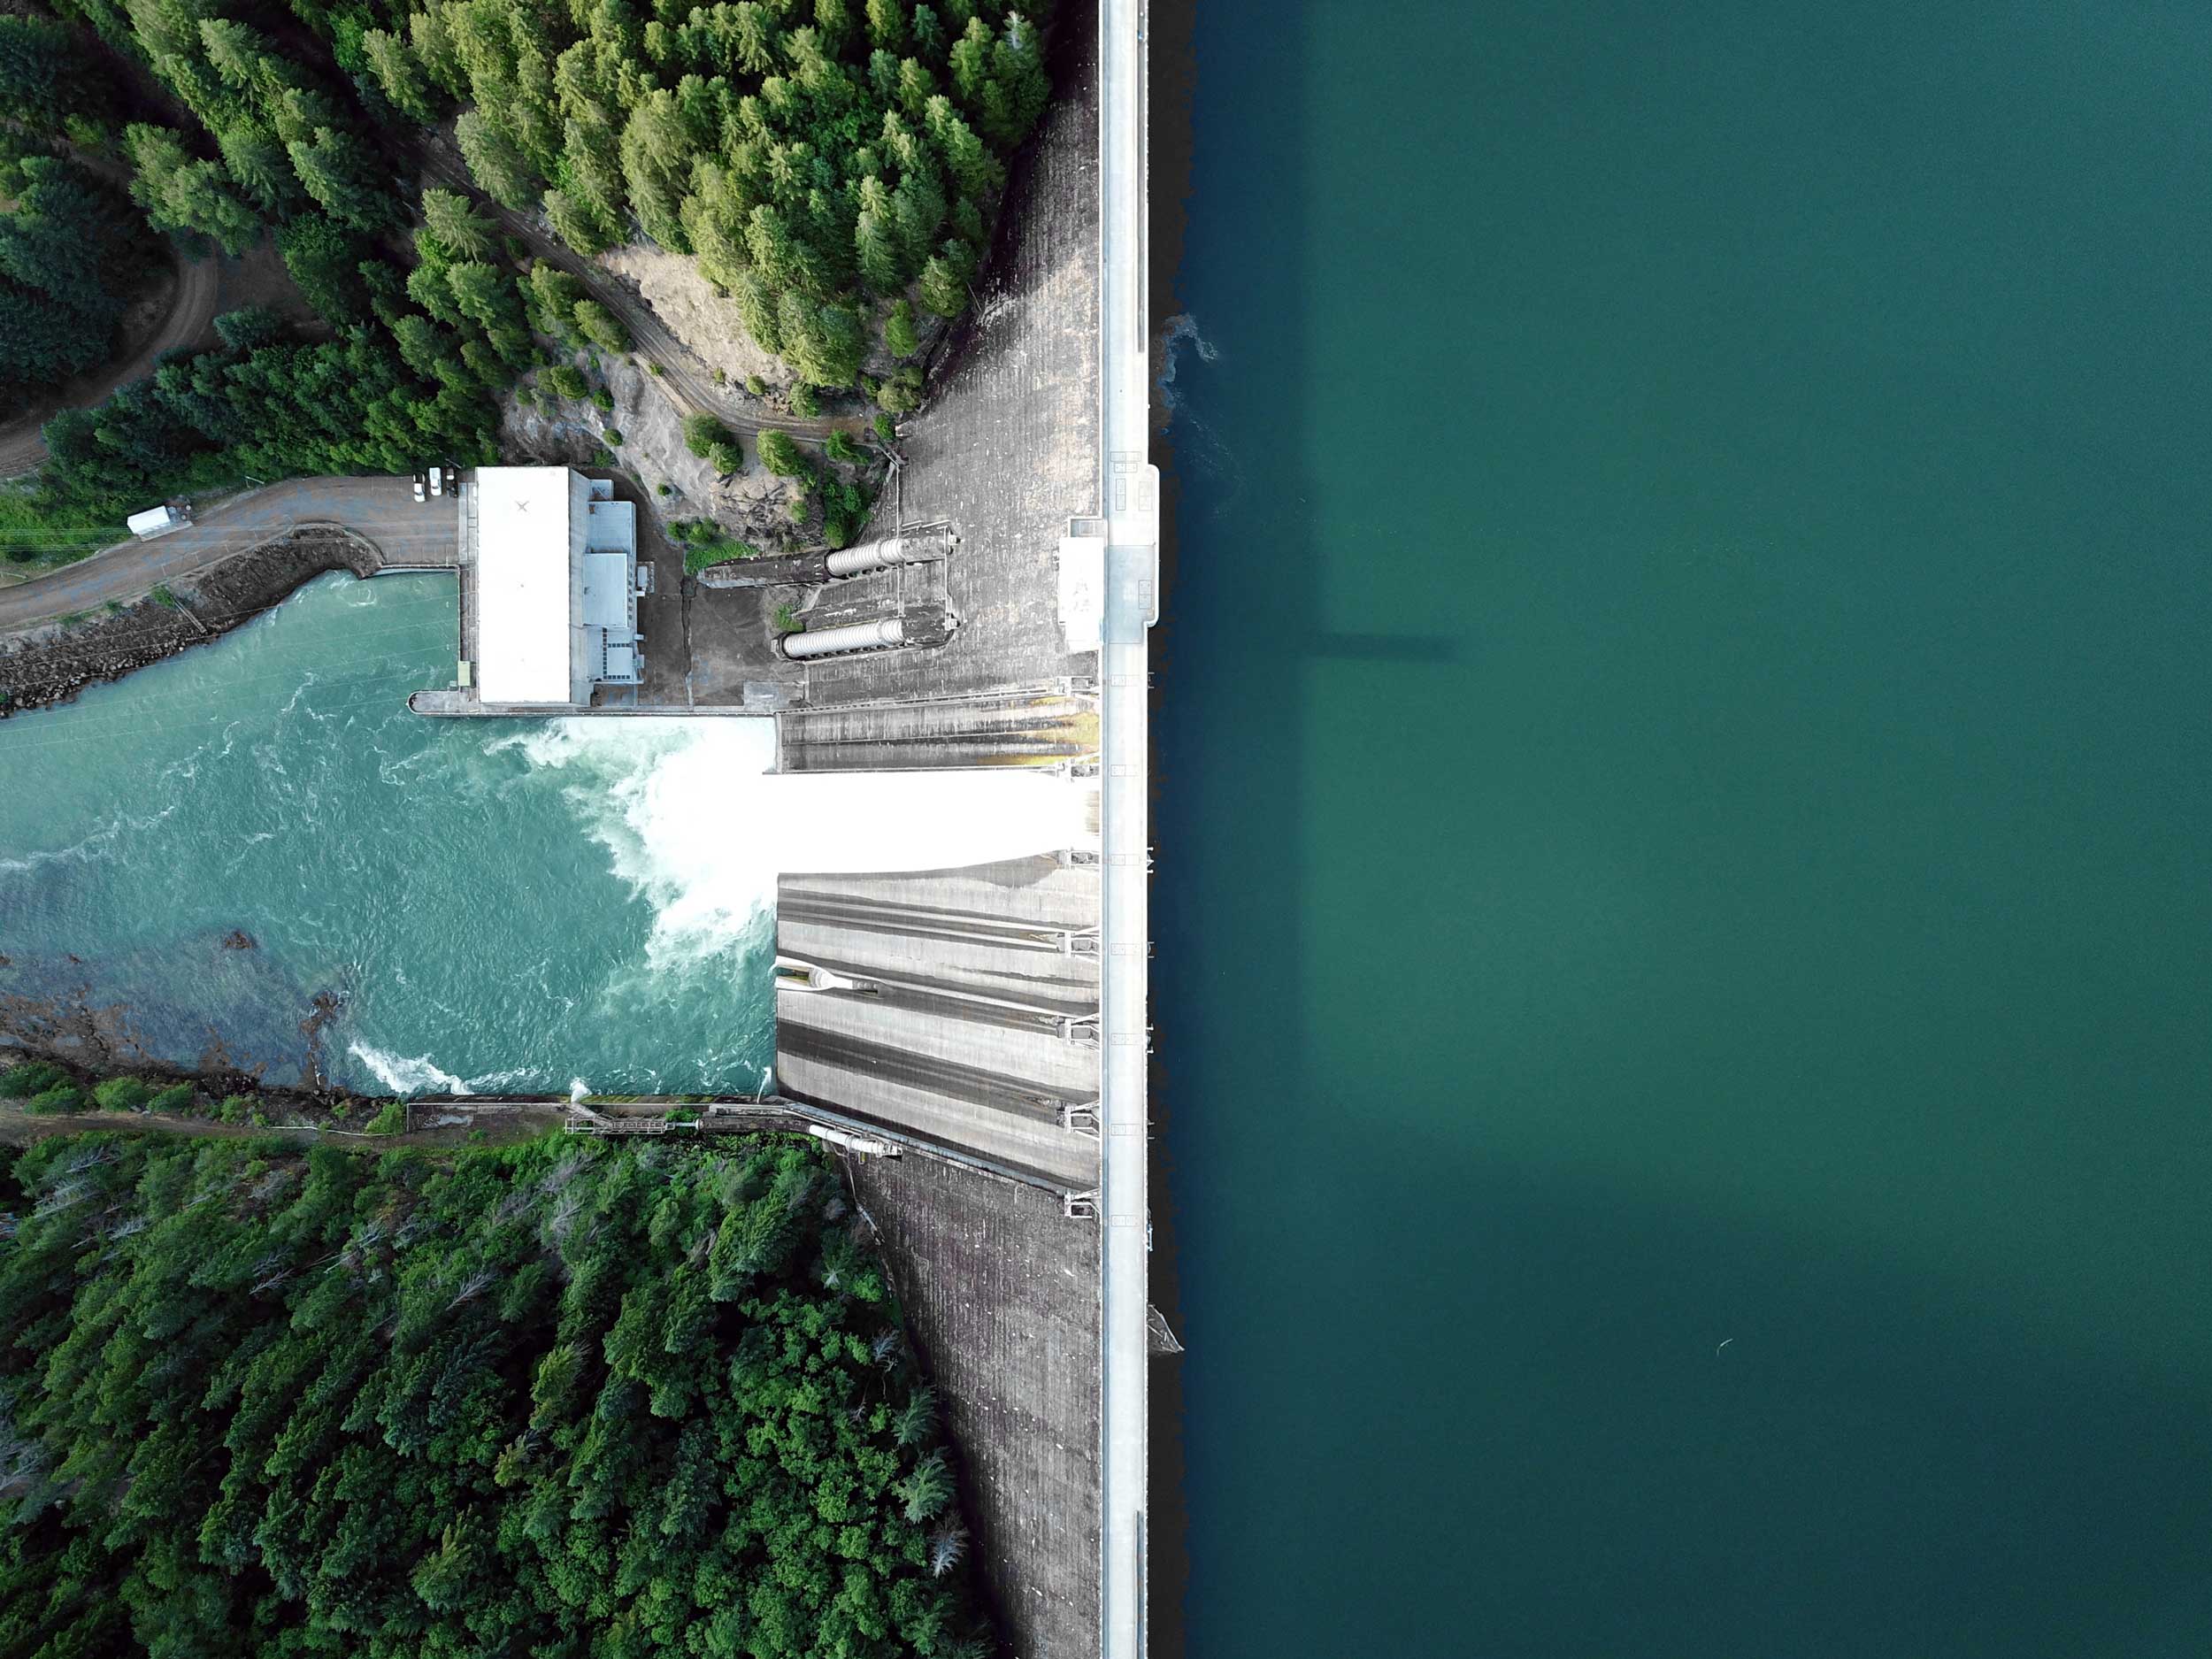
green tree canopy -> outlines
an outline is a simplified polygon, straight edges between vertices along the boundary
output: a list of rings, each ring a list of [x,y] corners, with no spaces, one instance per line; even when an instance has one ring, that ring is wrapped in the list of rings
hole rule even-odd
[[[19,1218],[0,1246],[0,1398],[9,1413],[9,1484],[1,1489],[0,1628],[24,1655],[451,1656],[481,1654],[959,1658],[992,1650],[958,1557],[953,1465],[901,1344],[881,1271],[819,1149],[790,1139],[639,1149],[549,1141],[442,1157],[107,1133],[0,1149],[0,1207]]]

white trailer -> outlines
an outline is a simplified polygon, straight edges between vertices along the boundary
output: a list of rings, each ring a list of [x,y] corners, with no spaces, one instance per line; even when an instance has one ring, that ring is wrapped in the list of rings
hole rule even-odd
[[[126,526],[134,536],[141,540],[150,539],[181,527],[188,521],[185,516],[168,504],[165,504],[129,515]]]

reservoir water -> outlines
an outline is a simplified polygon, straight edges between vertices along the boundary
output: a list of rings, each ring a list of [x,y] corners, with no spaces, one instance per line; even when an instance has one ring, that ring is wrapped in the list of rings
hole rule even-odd
[[[1193,322],[1172,359],[1178,551],[1160,656],[1156,1001],[1179,1283],[1189,1653],[1212,1659],[1310,1655],[2199,1656],[2212,1651],[2212,888],[2207,656],[2212,642],[2212,19],[2193,8],[2141,4],[1394,5],[1207,0],[1195,15],[1194,173],[1177,299]]]
[[[408,712],[405,695],[450,673],[455,597],[449,577],[322,578],[239,632],[58,707],[0,724],[0,1008],[10,1024],[86,1010],[161,1058],[265,1067],[271,1081],[294,1080],[316,1050],[333,1079],[365,1091],[688,1093],[757,1091],[771,1079],[774,886],[778,872],[933,868],[1081,844],[1087,831],[1076,787],[1026,775],[763,776],[776,754],[772,722],[739,718],[440,721]],[[333,1011],[311,1032],[319,997]]]

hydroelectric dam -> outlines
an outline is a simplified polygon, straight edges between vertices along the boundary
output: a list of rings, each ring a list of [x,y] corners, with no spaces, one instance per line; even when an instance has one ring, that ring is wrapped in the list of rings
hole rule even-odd
[[[812,797],[780,826],[767,795],[746,850],[775,870],[772,1080],[713,1125],[803,1126],[840,1148],[972,1470],[977,1560],[1014,1654],[1136,1659],[1146,1651],[1148,1365],[1174,1344],[1148,1303],[1148,644],[1158,597],[1159,477],[1151,462],[1144,10],[1132,0],[1077,1],[1053,21],[1055,102],[1009,179],[1003,234],[969,311],[941,348],[931,407],[900,426],[891,480],[856,545],[685,574],[657,541],[638,481],[557,465],[477,468],[424,500],[403,480],[298,480],[216,504],[162,543],[104,554],[50,591],[141,581],[206,636],[273,608],[264,635],[314,628],[332,673],[370,674],[423,602],[403,583],[362,585],[337,613],[271,598],[323,570],[452,572],[458,589],[448,683],[398,695],[316,691],[317,668],[266,721],[336,722],[299,746],[297,778],[236,714],[152,690],[70,714],[71,737],[24,735],[22,748],[201,733],[202,747],[158,781],[180,800],[201,754],[273,826],[221,849],[211,904],[253,872],[301,923],[286,959],[363,981],[350,1019],[378,1011],[316,878],[370,872],[380,935],[476,986],[424,985],[408,1005],[403,1052],[361,1041],[351,1055],[423,1110],[480,1110],[526,1071],[539,1090],[559,1050],[490,1016],[528,991],[572,1009],[650,873],[628,868],[645,815],[692,870],[728,827],[668,809],[617,757],[653,748],[701,802],[737,775],[773,724],[772,781]],[[643,941],[648,967],[592,1011],[633,1076],[680,1029],[684,1065],[709,1075],[759,1040],[756,987],[694,976],[679,991],[651,956],[684,949],[683,925],[730,934],[759,902],[736,880]],[[194,986],[163,985],[161,1045],[231,1064],[207,1014],[226,998],[284,1009],[280,954],[226,926]],[[419,772],[476,804],[471,834],[366,847],[342,810],[334,750],[390,787]],[[561,801],[592,821],[595,886],[512,856]],[[414,856],[437,859],[441,895],[501,899],[465,964]],[[1006,785],[1048,792],[1050,829],[1007,846]],[[84,847],[166,820],[167,807],[34,860],[39,880],[72,879]],[[591,1133],[637,1133],[658,1118],[576,1103],[571,1121]],[[301,1026],[303,1081],[327,1082],[322,1035],[342,997]],[[281,573],[225,596],[223,572],[299,544]],[[120,957],[114,1006],[137,1001],[164,960]],[[960,837],[919,834],[911,816],[972,811]],[[846,837],[833,851],[774,838],[830,822]],[[289,1010],[266,1015],[241,1048],[288,1040]],[[381,710],[441,741],[416,742],[370,725]],[[951,774],[963,783],[940,798],[911,786]],[[34,621],[42,598],[27,585],[14,609]],[[526,759],[534,794],[510,789]]]

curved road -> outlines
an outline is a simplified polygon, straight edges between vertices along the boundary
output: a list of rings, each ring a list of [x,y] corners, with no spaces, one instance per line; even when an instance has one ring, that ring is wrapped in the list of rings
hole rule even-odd
[[[178,275],[168,313],[154,334],[130,357],[104,365],[55,388],[42,411],[0,430],[0,478],[30,472],[43,463],[48,454],[42,430],[43,421],[62,409],[87,407],[100,402],[118,387],[152,374],[161,354],[192,343],[207,334],[221,299],[220,258],[213,257],[199,260],[177,259]]]
[[[634,339],[633,353],[661,366],[657,382],[684,412],[710,412],[737,431],[781,430],[796,438],[820,442],[836,429],[864,436],[865,420],[859,417],[807,419],[764,415],[714,383],[710,371],[636,294],[550,234],[534,217],[513,211],[482,195],[459,157],[449,150],[442,134],[421,143],[417,151],[427,179],[466,196],[505,230],[526,243],[532,254],[574,277],[593,298],[620,318]]]
[[[411,480],[404,477],[296,479],[218,501],[184,528],[147,541],[128,541],[16,587],[0,589],[0,634],[112,602],[136,601],[159,584],[180,580],[219,561],[312,522],[339,522],[378,545],[388,565],[455,565],[460,530],[457,497],[451,494],[419,503],[413,499]]]

